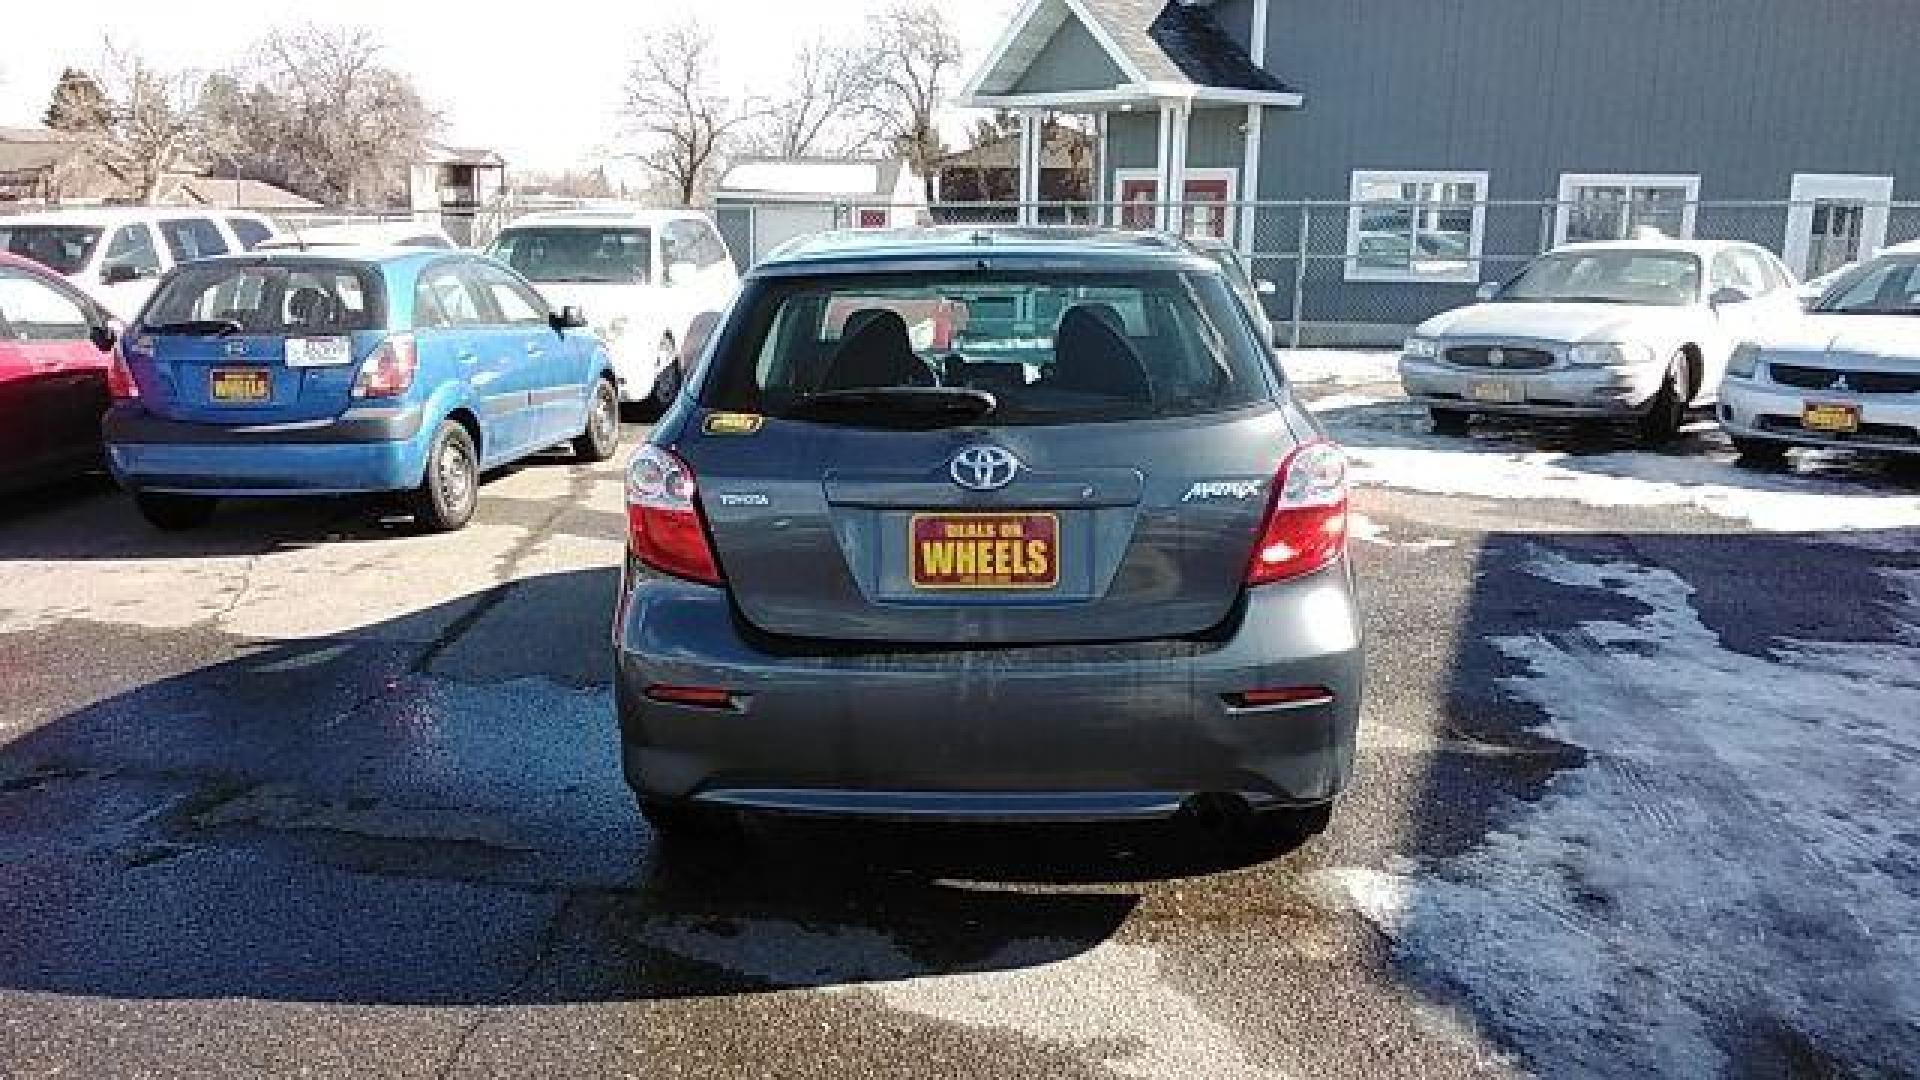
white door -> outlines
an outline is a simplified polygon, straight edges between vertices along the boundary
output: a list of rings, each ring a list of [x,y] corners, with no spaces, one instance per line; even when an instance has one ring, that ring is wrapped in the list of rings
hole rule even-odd
[[[1805,281],[1872,256],[1885,242],[1894,182],[1893,177],[1826,174],[1795,174],[1792,184],[1784,251],[1786,264]]]

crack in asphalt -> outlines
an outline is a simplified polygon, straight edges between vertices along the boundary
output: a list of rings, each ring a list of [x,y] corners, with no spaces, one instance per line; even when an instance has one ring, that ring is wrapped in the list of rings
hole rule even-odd
[[[581,505],[596,477],[590,469],[576,466],[571,473],[566,493],[540,521],[527,527],[523,535],[499,559],[495,571],[496,583],[467,611],[448,624],[409,666],[409,672],[416,675],[427,674],[433,665],[476,626],[503,603],[520,586],[519,572],[521,565],[537,548],[557,531],[555,527],[561,519]]]
[[[568,891],[560,894],[559,902],[541,930],[533,956],[526,967],[500,997],[495,1006],[482,1006],[483,1011],[463,1027],[446,1059],[436,1073],[436,1080],[448,1080],[453,1074],[473,1037],[496,1018],[495,1009],[505,1008],[517,999],[553,954],[557,945],[562,923],[575,902],[575,893]]]
[[[239,585],[219,610],[211,614],[204,622],[215,629],[220,629],[226,618],[236,610],[253,587],[255,575],[259,567],[261,554],[253,554],[245,557],[241,571],[241,579]]]

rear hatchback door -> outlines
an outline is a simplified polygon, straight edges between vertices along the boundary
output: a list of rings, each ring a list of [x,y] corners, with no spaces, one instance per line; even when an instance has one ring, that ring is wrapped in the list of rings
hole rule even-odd
[[[336,417],[348,407],[357,369],[387,335],[385,295],[377,267],[345,260],[208,260],[179,268],[165,281],[135,329],[126,355],[147,409],[176,420],[238,424],[311,421]]]
[[[1216,272],[1196,260],[1166,259],[1153,268],[1114,272],[964,269],[763,279],[751,284],[718,347],[701,398],[704,408],[675,447],[694,471],[721,567],[744,618],[767,633],[800,638],[947,644],[1117,641],[1192,636],[1224,624],[1237,604],[1274,475],[1293,441],[1245,318]]]

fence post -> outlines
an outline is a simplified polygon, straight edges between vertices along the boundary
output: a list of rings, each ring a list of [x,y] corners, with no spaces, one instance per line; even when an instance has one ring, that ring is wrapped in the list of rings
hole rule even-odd
[[[1304,294],[1311,223],[1311,205],[1303,200],[1300,207],[1299,227],[1296,246],[1296,264],[1293,287],[1290,334],[1290,348],[1297,349],[1301,348]]]

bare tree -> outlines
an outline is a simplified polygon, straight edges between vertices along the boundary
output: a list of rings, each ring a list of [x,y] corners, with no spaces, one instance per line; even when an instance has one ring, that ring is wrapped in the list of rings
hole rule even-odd
[[[879,135],[922,176],[928,199],[933,197],[935,162],[944,154],[945,149],[937,122],[949,79],[955,75],[961,60],[960,46],[934,0],[897,0],[874,16],[871,48],[875,51],[871,110]]]
[[[272,32],[252,50],[256,66],[233,75],[231,87],[222,89],[221,133],[253,172],[273,171],[278,181],[328,201],[360,206],[392,200],[403,191],[406,173],[441,120],[405,74],[383,63],[380,39],[369,29],[307,25]]]
[[[712,82],[713,42],[710,32],[691,18],[649,39],[630,69],[623,111],[631,133],[643,142],[636,159],[663,182],[682,205],[690,205],[711,185],[713,174],[742,125],[754,118],[750,108],[722,93]]]
[[[787,83],[763,114],[763,129],[754,136],[757,148],[771,155],[792,158],[820,155],[840,156],[853,154],[869,141],[867,132],[857,129],[873,92],[874,72],[866,48],[835,46],[821,38],[803,46],[796,55]]]
[[[107,41],[104,52],[102,88],[111,104],[111,121],[97,149],[105,161],[129,180],[138,201],[152,202],[167,171],[178,167],[196,148],[200,127],[201,94],[206,81],[201,73],[189,70],[169,71],[152,64],[134,50]]]

